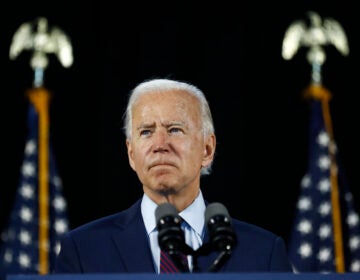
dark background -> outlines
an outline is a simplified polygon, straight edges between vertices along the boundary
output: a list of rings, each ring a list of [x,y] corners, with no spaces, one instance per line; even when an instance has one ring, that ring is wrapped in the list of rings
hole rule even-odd
[[[212,176],[202,179],[202,190],[208,200],[222,202],[234,217],[256,224],[288,238],[294,216],[300,181],[306,170],[307,162],[308,103],[302,98],[302,91],[310,82],[310,67],[305,57],[307,49],[301,48],[291,61],[286,61],[280,56],[285,30],[295,19],[306,19],[306,11],[315,10],[323,17],[332,17],[341,23],[348,37],[350,53],[346,58],[332,46],[326,46],[327,59],[323,68],[323,83],[333,94],[331,105],[334,132],[345,172],[356,203],[360,203],[360,179],[358,175],[359,142],[358,124],[360,112],[358,104],[359,86],[359,15],[354,1],[287,1],[274,4],[273,1],[202,2],[194,1],[98,1],[94,2],[58,1],[14,1],[1,4],[0,33],[1,102],[2,170],[0,193],[0,229],[4,229],[11,210],[18,182],[23,155],[26,132],[27,99],[24,94],[32,85],[33,73],[29,65],[30,52],[24,51],[13,62],[9,58],[9,50],[13,34],[21,24],[41,16],[47,17],[51,26],[56,25],[66,32],[72,40],[75,63],[66,70],[53,54],[49,56],[50,64],[45,74],[45,85],[53,94],[50,114],[52,142],[68,205],[70,224],[72,228],[94,219],[126,208],[142,195],[142,189],[128,163],[122,127],[122,118],[129,91],[138,83],[151,77],[167,77],[189,81],[204,91],[208,98],[214,116],[218,145]]]

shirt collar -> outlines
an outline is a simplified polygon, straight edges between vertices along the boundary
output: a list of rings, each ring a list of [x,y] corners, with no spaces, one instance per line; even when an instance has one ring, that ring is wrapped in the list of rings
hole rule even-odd
[[[193,203],[183,210],[179,214],[191,227],[194,230],[201,236],[202,236],[205,220],[204,216],[206,208],[204,199],[201,191],[199,191],[199,194],[193,202]],[[156,230],[156,222],[155,211],[158,205],[153,201],[144,193],[142,200],[141,207],[141,211],[147,233],[149,235],[151,232]]]
[[[156,230],[156,222],[155,211],[157,207],[157,204],[153,201],[145,194],[144,194],[142,199],[141,206],[141,211],[145,226],[148,236],[151,232]]]
[[[193,202],[193,203],[189,205],[189,206],[179,213],[179,214],[190,226],[199,236],[202,236],[205,220],[205,216],[204,218],[206,208],[202,193],[200,190],[199,194]]]

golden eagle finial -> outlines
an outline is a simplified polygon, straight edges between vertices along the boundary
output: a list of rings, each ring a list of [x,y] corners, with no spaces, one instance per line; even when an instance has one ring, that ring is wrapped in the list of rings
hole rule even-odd
[[[35,72],[34,86],[41,86],[43,83],[43,73],[48,65],[47,53],[54,53],[58,58],[61,64],[65,67],[70,67],[73,62],[73,57],[72,46],[69,37],[62,30],[57,27],[49,28],[47,19],[43,17],[37,17],[34,21],[21,24],[14,34],[12,40],[9,53],[10,59],[14,59],[24,50],[32,50],[33,52],[30,63],[31,67]]]
[[[335,47],[342,55],[347,56],[349,53],[348,41],[344,30],[338,21],[337,21],[332,18],[326,18],[322,19],[316,12],[310,11],[307,13],[310,23],[309,27],[304,20],[297,20],[290,24],[285,33],[282,46],[282,57],[287,60],[290,60],[297,52],[301,46],[309,48],[307,55],[307,60],[313,67],[313,69],[319,69],[313,72],[313,82],[321,82],[320,69],[326,59],[326,55],[323,46],[328,45],[334,45]]]

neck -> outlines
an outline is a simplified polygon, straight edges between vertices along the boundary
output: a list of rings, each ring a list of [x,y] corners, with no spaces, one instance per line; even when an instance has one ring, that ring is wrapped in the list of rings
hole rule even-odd
[[[199,188],[198,188],[191,191],[192,192],[188,191],[183,194],[182,193],[160,192],[148,192],[144,191],[156,204],[167,203],[171,203],[178,211],[179,212],[183,211],[183,210],[193,203],[193,202],[199,194],[200,190]]]

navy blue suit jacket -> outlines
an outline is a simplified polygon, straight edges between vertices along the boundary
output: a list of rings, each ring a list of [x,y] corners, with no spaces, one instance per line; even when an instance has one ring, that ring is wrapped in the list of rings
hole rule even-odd
[[[67,233],[62,241],[61,250],[57,259],[53,273],[155,273],[155,269],[151,251],[140,209],[141,198],[134,205],[123,211],[97,220],[84,225]],[[291,266],[286,253],[285,243],[282,238],[270,232],[256,226],[234,219],[232,224],[237,236],[237,244],[233,251],[229,260],[224,264],[219,272],[292,272]],[[199,257],[198,264],[201,272],[207,272],[219,253],[215,251],[208,255]],[[207,242],[207,233],[203,243]]]

